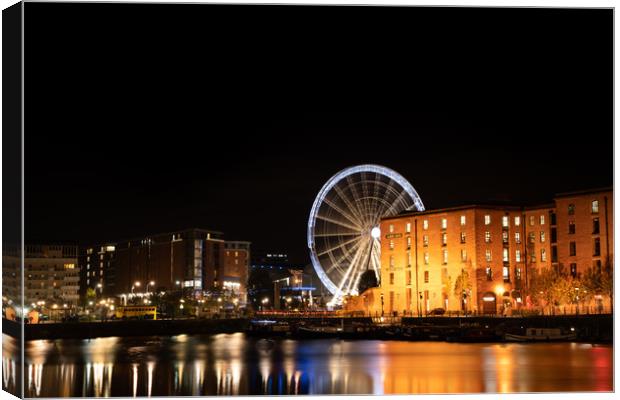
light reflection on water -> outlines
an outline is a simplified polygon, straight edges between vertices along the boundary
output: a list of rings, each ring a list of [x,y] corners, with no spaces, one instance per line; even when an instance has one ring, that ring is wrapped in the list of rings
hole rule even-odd
[[[432,342],[312,340],[298,341],[285,339],[271,341],[250,338],[239,333],[232,334],[161,337],[121,338],[116,337],[80,340],[31,341],[26,343],[26,397],[62,397],[75,396],[98,397],[125,396],[287,394],[377,394],[584,391],[612,391],[612,347],[570,343],[542,344],[463,344]],[[3,388],[14,386],[16,366],[11,354],[15,340],[3,334]]]

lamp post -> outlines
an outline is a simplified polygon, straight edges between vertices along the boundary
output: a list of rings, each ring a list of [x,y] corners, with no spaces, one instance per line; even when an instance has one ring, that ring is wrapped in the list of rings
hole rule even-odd
[[[154,284],[156,283],[152,280],[149,282],[147,282],[145,290],[148,295],[148,291],[149,285],[152,286],[156,285]]]

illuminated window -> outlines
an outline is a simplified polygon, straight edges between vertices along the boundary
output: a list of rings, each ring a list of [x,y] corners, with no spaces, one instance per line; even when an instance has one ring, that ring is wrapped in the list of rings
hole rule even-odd
[[[393,224],[390,224],[389,227],[389,232],[392,233],[394,232],[394,228]]]
[[[238,259],[235,259],[235,265],[238,265]]]
[[[539,219],[540,221],[540,225],[544,225],[545,223],[545,217],[544,215],[540,215]]]
[[[411,247],[411,237],[409,237],[411,236],[407,237],[407,249],[410,249]]]
[[[574,215],[575,209],[575,205],[573,204],[569,204],[568,207],[568,215]]]
[[[461,259],[463,262],[467,261],[467,253],[466,249],[462,249],[461,252]]]
[[[528,232],[528,237],[529,243],[533,244],[534,242],[535,244],[535,234],[534,232],[530,232],[529,234]]]
[[[489,215],[485,215],[484,217],[485,225],[490,225],[491,221],[491,216]]]
[[[427,265],[429,264],[429,254],[428,252],[424,252],[424,264]]]
[[[506,266],[504,266],[503,269],[503,278],[504,282],[509,282],[510,280],[510,268]]]
[[[423,220],[423,229],[426,230],[428,229],[428,220]]]
[[[576,242],[570,242],[569,245],[569,255],[572,256],[576,256]]]
[[[570,272],[572,277],[575,278],[577,275],[577,264],[575,263],[571,263],[570,266]]]
[[[515,226],[520,226],[520,216],[515,216],[514,218],[514,222]]]
[[[516,250],[515,255],[515,261],[517,262],[521,262],[521,252],[520,250]]]
[[[591,206],[591,212],[594,213],[598,213],[599,211],[599,204],[598,200],[593,200]]]
[[[411,223],[406,223],[406,233],[410,233],[411,231]]]
[[[392,250],[394,249],[394,242],[395,241],[391,240],[389,242],[389,249]]]
[[[466,217],[467,216],[464,215],[460,216],[460,222],[461,226],[467,225],[466,224]]]
[[[394,265],[394,257],[395,256],[391,255],[389,257],[389,263],[391,269]]]
[[[508,243],[509,241],[509,236],[508,231],[503,231],[502,234],[502,242],[504,243]]]
[[[237,257],[238,257],[238,251],[235,251],[234,256]]]
[[[424,271],[424,283],[429,283],[429,271]]]
[[[515,243],[519,244],[521,243],[520,232],[515,232]]]
[[[529,222],[530,226],[536,225],[535,224],[535,217],[536,216],[533,215],[529,216]]]
[[[442,244],[443,246],[447,245],[447,235],[448,234],[444,233],[442,235]]]
[[[485,234],[485,241],[486,243],[490,243],[491,241],[491,235],[490,231],[486,231]]]
[[[446,218],[442,218],[441,221],[441,228],[443,229],[447,229],[447,220]]]
[[[541,249],[541,260],[542,262],[546,262],[547,258],[546,253],[546,249]]]
[[[571,234],[575,234],[575,225],[574,221],[569,221],[569,228],[568,233]]]
[[[489,267],[487,267],[486,270],[486,275],[487,281],[492,281],[493,279],[492,273],[492,269]]]
[[[443,264],[447,264],[448,262],[448,254],[447,250],[443,250],[442,255]]]
[[[462,244],[466,243],[466,234],[465,232],[461,232],[460,237],[460,241]]]
[[[506,228],[509,227],[509,217],[507,216],[503,216],[502,219],[502,226]]]
[[[428,235],[423,235],[423,246],[426,247],[427,247],[429,243],[429,239]]]
[[[504,248],[503,251],[503,262],[509,262],[509,252],[507,248]]]
[[[65,265],[64,263],[64,268],[67,269],[73,269],[75,268],[75,264],[71,263],[66,263]]]
[[[491,255],[491,251],[490,249],[486,249],[485,252],[485,258],[487,262],[490,262],[492,259]]]
[[[412,259],[411,257],[411,253],[409,250],[407,253],[407,264],[410,268]]]

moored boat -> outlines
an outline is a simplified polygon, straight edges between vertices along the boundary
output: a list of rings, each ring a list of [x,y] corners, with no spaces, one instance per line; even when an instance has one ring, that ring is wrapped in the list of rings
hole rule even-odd
[[[504,338],[507,341],[525,342],[530,341],[568,341],[575,340],[577,336],[575,332],[573,331],[569,333],[563,333],[561,329],[557,328],[526,328],[525,334],[505,333]]]

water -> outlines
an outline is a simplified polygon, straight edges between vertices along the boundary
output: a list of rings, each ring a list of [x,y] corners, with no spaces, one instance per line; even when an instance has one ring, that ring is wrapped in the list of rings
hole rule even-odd
[[[229,395],[264,394],[378,394],[585,391],[609,391],[613,389],[612,346],[570,343],[506,344],[466,344],[435,342],[313,340],[302,341],[283,339],[271,341],[249,338],[242,333],[211,335],[182,335],[167,337],[102,338],[86,340],[41,340],[26,342],[25,357],[26,397],[103,396]],[[14,388],[17,375],[11,353],[16,340],[3,334],[3,388]]]

